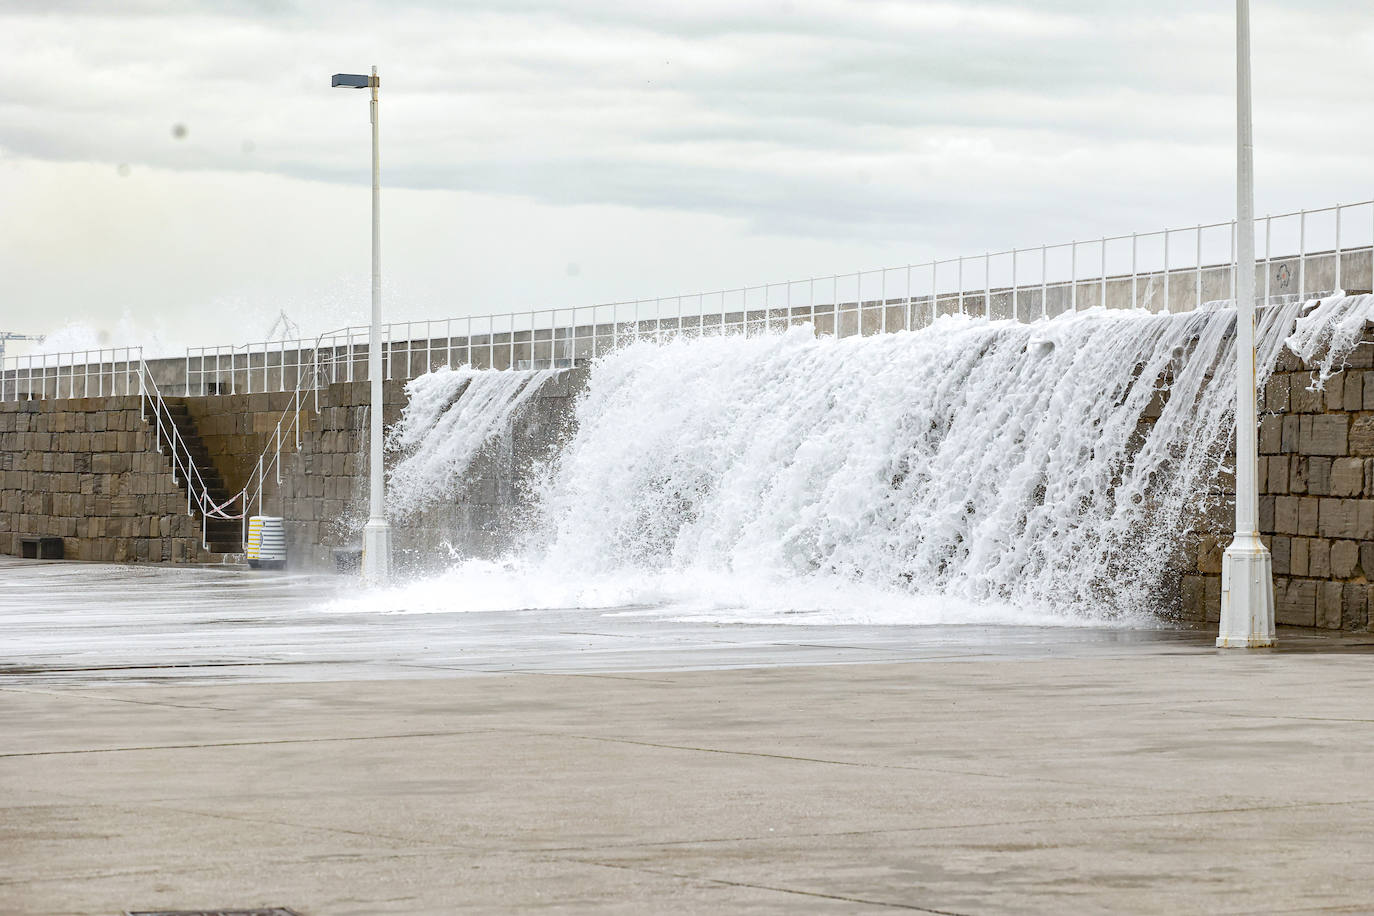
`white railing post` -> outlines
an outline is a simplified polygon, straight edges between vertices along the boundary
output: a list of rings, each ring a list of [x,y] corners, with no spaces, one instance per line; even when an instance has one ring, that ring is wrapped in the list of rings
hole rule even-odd
[[[1265,263],[1264,300],[1266,306],[1270,304],[1271,294],[1271,280],[1272,276],[1271,255],[1272,221],[1268,213],[1265,218]]]
[[[1041,245],[1041,252],[1042,256],[1041,263],[1041,318],[1048,318],[1047,297],[1048,286],[1047,279],[1047,249],[1045,245]]]
[[[1014,246],[1011,251],[1011,275],[1012,297],[1012,321],[1020,321],[1019,302],[1018,265],[1017,251]]]
[[[1169,258],[1169,237],[1170,231],[1166,229],[1163,236],[1163,273],[1164,295],[1164,313],[1171,313],[1170,298],[1170,281]]]
[[[903,329],[912,330],[915,322],[912,301],[912,264],[906,265],[906,291],[903,322]],[[814,298],[812,305],[814,313]]]
[[[1071,243],[1071,277],[1070,281],[1071,295],[1071,311],[1077,312],[1077,286],[1078,286],[1076,253],[1077,245],[1076,240]]]
[[[1298,297],[1301,302],[1305,297],[1305,265],[1306,257],[1305,234],[1306,211],[1304,210],[1299,213],[1300,224],[1298,290]]]
[[[1202,304],[1202,228],[1200,224],[1195,229],[1196,254],[1195,283],[1195,308],[1201,308]]]
[[[1107,238],[1103,237],[1101,241],[1100,260],[1100,306],[1106,309],[1107,303]]]
[[[965,297],[964,292],[965,288],[964,279],[964,256],[959,256],[958,261],[957,281],[958,289],[958,294],[959,314],[964,316],[965,312],[964,301]]]
[[[1343,290],[1342,279],[1342,252],[1341,229],[1341,217],[1342,207],[1338,204],[1335,209],[1335,277],[1334,286],[1336,290]]]
[[[991,320],[990,287],[990,252],[985,252],[984,261],[985,284],[984,313],[985,320]]]
[[[938,261],[934,259],[931,263],[931,324],[934,324],[938,316],[938,302],[937,283]]]
[[[1132,242],[1131,267],[1131,288],[1132,292],[1131,305],[1132,310],[1139,307],[1138,296],[1138,234],[1134,231],[1131,236]]]

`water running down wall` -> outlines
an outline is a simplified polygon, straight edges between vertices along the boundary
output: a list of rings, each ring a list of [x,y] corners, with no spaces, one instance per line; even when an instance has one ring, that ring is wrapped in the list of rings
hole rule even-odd
[[[576,406],[575,430],[540,474],[530,527],[504,565],[463,562],[445,580],[493,606],[672,605],[729,620],[784,613],[804,619],[910,622],[1079,622],[1150,619],[1177,610],[1179,574],[1192,533],[1230,513],[1230,450],[1234,383],[1233,310],[1221,308],[1174,315],[1099,310],[1031,325],[950,318],[922,331],[834,340],[798,328],[782,335],[634,344],[598,361]],[[1262,376],[1288,340],[1310,358],[1326,351],[1333,366],[1358,336],[1374,301],[1367,296],[1327,300],[1295,329],[1297,303],[1262,314],[1258,358]],[[450,483],[474,448],[470,435],[429,440],[426,467],[442,468]],[[492,415],[509,416],[509,399],[492,398],[494,382],[467,388],[449,410],[493,404]],[[435,430],[433,409],[413,415]],[[453,492],[436,477],[429,490]],[[426,603],[412,590],[409,607]],[[488,417],[473,428],[498,428]]]

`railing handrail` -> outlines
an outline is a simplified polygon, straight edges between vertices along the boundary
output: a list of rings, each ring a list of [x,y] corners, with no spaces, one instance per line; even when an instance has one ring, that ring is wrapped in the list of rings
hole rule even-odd
[[[720,288],[706,291],[607,301],[585,305],[556,306],[467,316],[452,316],[392,322],[383,326],[386,338],[396,341],[395,329],[422,324],[429,325],[452,321],[483,322],[540,315],[611,308],[724,295],[897,271],[918,271],[960,262],[975,263],[994,258],[1127,241],[1136,241],[1186,232],[1200,232],[1236,226],[1236,219],[1122,234],[992,250],[970,255],[955,255],[918,262],[850,271],[828,275]],[[1278,220],[1306,217],[1374,205],[1371,199],[1254,217],[1255,229]],[[1059,287],[1076,283],[1133,276],[1133,272],[1123,271],[1115,274],[1094,273],[1057,280],[1024,284],[1018,288],[1031,288],[1043,285]],[[1227,268],[1234,264],[1234,252],[1230,260],[1189,266],[1151,270],[1148,274]],[[277,341],[255,341],[246,344],[188,348],[197,352],[256,349]],[[1298,251],[1277,258],[1323,256],[1342,252],[1337,226],[1337,243],[1332,249],[1312,252]],[[320,334],[316,340],[347,335],[349,331],[369,330],[369,325],[352,325]],[[957,290],[936,296],[951,296],[971,290]],[[928,299],[931,294],[927,292],[919,298]],[[910,297],[895,297],[897,302]],[[1368,247],[1374,248],[1374,237]]]
[[[187,514],[191,516],[193,508],[199,510],[202,520],[202,547],[208,549],[208,523],[211,518],[243,521],[243,537],[246,542],[248,513],[255,499],[261,512],[267,471],[275,471],[278,485],[281,481],[281,451],[284,440],[294,429],[296,449],[300,448],[300,417],[303,386],[307,377],[301,372],[287,408],[282,411],[268,444],[263,450],[243,487],[218,504],[210,495],[208,486],[189,449],[176,426],[150,368],[139,358],[139,387],[143,407],[152,406],[157,449],[160,453],[163,439],[169,443],[174,483],[179,469],[187,491]],[[312,371],[309,377],[310,385],[315,394],[315,411],[319,410],[316,356],[322,335],[316,339],[312,354]],[[237,514],[229,509],[238,502]]]

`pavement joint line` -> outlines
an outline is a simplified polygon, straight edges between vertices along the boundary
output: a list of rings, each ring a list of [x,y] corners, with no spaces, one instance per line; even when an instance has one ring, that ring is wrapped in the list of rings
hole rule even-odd
[[[905,771],[998,779],[1023,779],[1036,782],[1137,791],[1140,787],[1135,785],[1105,782],[1099,780],[1065,779],[1043,776],[1030,776],[1023,773],[1011,774],[942,767],[846,761],[795,755],[671,744],[605,736],[597,736],[563,733],[493,728],[488,731],[501,731],[533,737],[562,738],[586,741],[616,743],[660,749],[707,753],[728,756],[754,757],[837,766]]]
[[[772,645],[806,648],[837,650],[867,651],[901,653],[911,651],[911,647],[906,645],[888,646],[855,646],[840,644],[819,644],[785,641],[772,642]],[[957,658],[971,653],[958,653]],[[935,656],[939,657],[951,657],[949,656]]]
[[[453,843],[440,843],[367,831],[353,830],[323,825],[303,824],[224,813],[210,812],[181,807],[167,801],[152,800],[139,804],[105,802],[97,798],[48,790],[48,794],[69,800],[69,804],[53,805],[26,805],[18,807],[71,807],[71,803],[81,803],[137,815],[150,809],[164,812],[245,823],[263,824],[300,830],[339,834],[404,844],[429,846],[436,852],[446,849],[458,852],[472,853],[484,851],[484,847],[465,845]],[[8,810],[11,806],[0,806],[0,811]],[[6,880],[0,876],[0,885],[6,884]]]
[[[182,704],[112,697],[94,693],[81,689],[55,689],[43,690],[5,686],[0,686],[0,691],[68,698],[72,697],[168,708],[189,709],[206,709],[229,712],[237,711],[236,707],[226,707],[196,704]]]
[[[461,671],[479,674],[498,674],[525,675],[549,677],[573,677],[620,680],[642,683],[676,684],[680,681],[619,674],[547,670],[524,668],[512,668],[495,671],[478,667],[453,665],[407,663],[398,666],[428,670]]]
[[[761,841],[821,839],[890,835],[942,831],[974,830],[1001,827],[1015,827],[1110,820],[1164,818],[1216,814],[1239,814],[1266,811],[1298,810],[1308,808],[1368,806],[1374,804],[1374,798],[1353,801],[1309,802],[1229,808],[1177,810],[1097,815],[1072,815],[1048,818],[884,828],[863,830],[824,831],[801,833],[776,833],[748,836],[636,842],[636,843],[583,845],[568,847],[548,847],[538,851],[548,853],[560,853],[581,851],[653,848]]]
[[[148,808],[182,814],[253,824],[263,824],[300,830],[307,830],[381,840],[409,845],[421,845],[431,847],[436,851],[443,849],[466,853],[479,852],[482,848],[451,843],[435,843],[420,839],[373,832],[320,825],[304,824],[223,813],[209,812],[169,805],[164,803],[153,802],[139,807],[121,806],[132,812]]]
[[[71,874],[46,877],[35,876],[19,878],[8,876],[0,876],[0,887],[75,881],[98,880],[114,877],[128,877],[141,875],[190,874],[213,872],[222,867],[217,863],[201,865],[189,864],[174,867],[166,865],[152,867],[82,874]],[[486,850],[470,847],[452,846],[434,848],[413,852],[345,853],[336,853],[288,858],[279,856],[273,859],[276,864],[305,864],[322,861],[363,859],[369,860],[410,859],[474,853],[487,854]]]
[[[37,884],[65,883],[79,881],[104,880],[110,878],[130,877],[144,875],[156,875],[172,871],[183,872],[209,871],[217,867],[212,864],[184,869],[169,869],[165,867],[138,868],[70,875],[50,876],[35,876],[23,878],[0,877],[0,886],[10,887]]]
[[[535,675],[543,677],[568,677],[602,679],[621,680],[640,683],[679,684],[677,680],[660,679],[620,674],[547,671],[535,669],[514,669],[510,672],[525,675]]]
[[[306,744],[321,743],[447,737],[498,731],[490,728],[470,728],[454,731],[422,732],[393,734],[286,739],[267,739],[248,741],[216,742],[76,749],[0,753],[0,759],[149,751]]]
[[[1196,715],[1212,715],[1229,718],[1247,718],[1323,722],[1374,724],[1374,719],[1368,718],[1324,716],[1307,716],[1260,713],[1233,712],[1179,708],[1177,712]]]
[[[1252,909],[1227,911],[1236,916],[1260,916],[1260,914],[1292,914],[1315,913],[1348,913],[1369,914],[1369,904],[1332,904],[1325,906],[1301,907],[1291,908],[1256,910]]]
[[[618,869],[684,880],[703,882],[744,889],[752,889],[882,907],[906,910],[944,916],[970,916],[959,912],[925,907],[918,905],[821,892],[712,877],[708,875],[694,875],[646,868],[627,864],[572,858],[566,860],[608,868]]]

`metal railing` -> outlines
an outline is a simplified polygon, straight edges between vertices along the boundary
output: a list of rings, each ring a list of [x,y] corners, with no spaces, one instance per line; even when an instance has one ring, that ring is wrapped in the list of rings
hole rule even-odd
[[[392,323],[383,328],[384,371],[388,379],[407,380],[439,366],[464,364],[485,369],[561,368],[599,357],[634,340],[772,332],[809,321],[818,333],[844,337],[926,327],[943,315],[968,314],[1029,321],[1092,307],[1185,311],[1234,297],[1235,225],[1233,221],[947,259],[898,267],[677,296],[482,316]],[[0,400],[138,395],[145,420],[151,411],[157,449],[169,446],[174,480],[186,483],[188,515],[200,515],[205,548],[210,519],[240,520],[246,540],[248,515],[255,504],[261,514],[269,475],[280,485],[283,448],[299,448],[307,397],[317,413],[321,385],[367,380],[368,327],[358,326],[327,332],[312,340],[282,340],[237,346],[188,348],[185,357],[185,394],[292,393],[245,486],[217,503],[179,431],[140,347],[11,356],[0,361]],[[1265,301],[1320,295],[1357,284],[1374,291],[1374,200],[1260,218],[1255,224],[1264,278],[1256,298]]]
[[[315,367],[310,374],[299,376],[288,405],[282,412],[267,445],[259,456],[254,470],[242,489],[230,498],[230,502],[238,501],[239,513],[236,517],[242,521],[242,539],[246,543],[249,512],[256,501],[258,514],[262,514],[268,472],[272,473],[278,486],[282,483],[282,451],[285,439],[291,438],[294,451],[299,452],[301,445],[301,415],[304,411],[302,403],[308,392],[313,396],[314,413],[319,413],[319,385]]]
[[[1028,321],[1093,307],[1185,311],[1234,297],[1236,222],[1225,222],[1019,248],[878,269],[705,292],[572,307],[528,310],[491,315],[391,323],[382,329],[385,377],[404,381],[442,365],[466,364],[481,369],[560,368],[596,358],[630,341],[685,336],[767,333],[810,321],[818,334],[846,337],[926,327],[942,315],[961,314]],[[1319,295],[1350,286],[1374,289],[1374,199],[1262,217],[1254,222],[1263,279],[1256,287],[1259,300]],[[351,326],[306,339],[188,348],[184,356],[185,392],[192,395],[285,392],[309,384],[367,380],[367,326]],[[0,399],[110,393],[103,383],[118,373],[105,370],[105,351],[99,353],[94,370],[71,354],[7,357],[0,367]]]
[[[140,359],[136,371],[141,414],[146,423],[151,410],[157,452],[162,455],[164,442],[169,448],[173,484],[184,483],[187,496],[187,515],[194,517],[196,510],[200,513],[202,524],[202,547],[208,548],[208,522],[210,518],[233,518],[225,513],[225,505],[217,505],[212,499],[201,472],[179,430],[148,366]]]
[[[684,336],[768,333],[811,321],[818,333],[843,337],[921,328],[945,315],[960,314],[1029,321],[1093,307],[1136,308],[1180,312],[1235,298],[1236,221],[1003,250],[907,265],[714,291],[573,307],[526,310],[504,314],[390,323],[382,328],[385,378],[407,380],[441,365],[465,364],[484,369],[557,368],[596,358],[630,341]],[[1359,202],[1256,218],[1260,301],[1325,294],[1354,285],[1374,290],[1374,199]],[[322,334],[311,350],[304,340],[187,351],[188,390],[233,392],[283,390],[315,359],[319,378],[331,382],[367,380],[367,326],[354,326]]]
[[[124,347],[9,356],[0,361],[0,401],[139,395],[138,372],[143,360],[142,347]]]
[[[164,442],[169,446],[173,483],[183,482],[187,495],[187,516],[201,515],[202,547],[208,549],[208,526],[211,519],[241,521],[241,539],[246,542],[248,516],[255,502],[261,515],[268,473],[274,473],[277,485],[281,484],[281,461],[283,445],[292,437],[294,450],[300,450],[301,413],[307,389],[314,392],[314,410],[318,413],[318,384],[312,375],[303,375],[298,380],[289,404],[282,414],[246,483],[240,490],[217,503],[175,422],[149,367],[141,359],[135,371],[141,403],[141,413],[146,422],[151,410],[157,451],[161,455]]]

